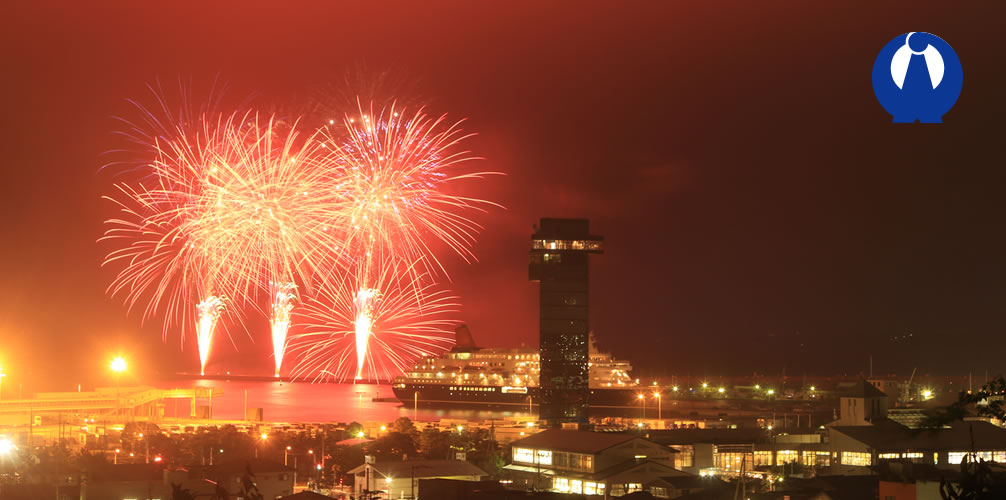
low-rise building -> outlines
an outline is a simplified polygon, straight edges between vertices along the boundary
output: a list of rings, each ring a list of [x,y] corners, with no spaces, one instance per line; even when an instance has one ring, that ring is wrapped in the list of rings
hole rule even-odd
[[[482,469],[466,461],[454,460],[406,460],[404,461],[377,461],[361,465],[349,471],[354,477],[354,495],[359,498],[366,492],[384,492],[387,498],[415,498],[420,479],[449,479],[469,481],[480,481],[489,475]]]
[[[512,488],[521,489],[548,490],[567,493],[616,496],[643,490],[664,497],[675,487],[664,479],[692,475],[673,468],[676,451],[635,434],[623,433],[605,433],[565,430],[548,430],[513,442],[511,448],[511,463],[503,469]]]

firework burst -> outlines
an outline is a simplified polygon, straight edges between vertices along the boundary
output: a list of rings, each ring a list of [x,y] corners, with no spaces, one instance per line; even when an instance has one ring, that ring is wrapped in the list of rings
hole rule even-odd
[[[343,381],[356,379],[389,380],[406,369],[417,358],[442,352],[452,344],[451,329],[457,323],[450,317],[457,312],[456,297],[432,284],[427,273],[417,273],[413,265],[407,265],[393,256],[374,260],[380,263],[367,272],[362,265],[338,283],[327,283],[317,287],[317,294],[304,302],[297,315],[300,332],[290,337],[290,353],[299,357],[292,371],[292,376],[316,381],[329,380]]]
[[[407,261],[422,263],[416,268],[436,274],[445,271],[434,251],[426,241],[430,235],[467,260],[474,260],[471,248],[481,227],[465,214],[471,211],[484,211],[487,206],[499,206],[489,201],[449,193],[449,187],[469,179],[479,179],[497,173],[463,171],[464,163],[478,159],[459,147],[462,142],[473,135],[462,133],[459,122],[448,123],[445,116],[431,118],[421,110],[411,114],[392,105],[375,114],[373,106],[366,112],[361,104],[356,115],[347,115],[343,122],[344,138],[333,136],[333,129],[326,129],[321,140],[333,147],[326,161],[333,166],[333,186],[340,196],[342,205],[336,225],[346,231],[345,244],[354,257],[379,252],[392,252]]]
[[[296,124],[286,125],[271,118],[263,121],[251,113],[203,118],[198,133],[177,135],[169,140],[157,140],[157,157],[149,166],[149,171],[137,185],[118,184],[119,196],[110,198],[121,208],[122,217],[109,220],[104,239],[119,245],[106,256],[105,265],[119,264],[123,266],[108,289],[114,295],[124,295],[129,308],[145,300],[144,319],[161,312],[165,315],[164,332],[176,324],[193,325],[190,310],[197,303],[196,327],[203,367],[209,354],[214,324],[222,312],[222,305],[204,309],[215,311],[210,322],[202,305],[224,295],[233,306],[256,306],[265,283],[311,282],[317,265],[339,247],[336,234],[326,223],[335,217],[327,212],[337,206],[327,185],[327,170],[315,161],[318,142],[311,137],[301,137]],[[287,307],[273,302],[273,311]],[[273,329],[285,337],[285,328]]]

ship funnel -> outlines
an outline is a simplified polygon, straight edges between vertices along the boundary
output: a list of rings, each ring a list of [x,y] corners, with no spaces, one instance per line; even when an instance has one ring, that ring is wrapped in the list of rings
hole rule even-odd
[[[465,324],[461,324],[455,328],[456,342],[455,346],[453,350],[460,351],[469,351],[478,349],[475,343],[469,327]]]

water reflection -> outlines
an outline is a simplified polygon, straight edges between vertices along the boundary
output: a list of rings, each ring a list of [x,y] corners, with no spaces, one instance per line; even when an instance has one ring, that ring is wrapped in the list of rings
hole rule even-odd
[[[331,422],[372,421],[389,422],[401,416],[420,421],[436,421],[444,418],[473,420],[500,419],[527,415],[527,411],[507,410],[425,408],[421,406],[416,410],[395,400],[390,385],[366,384],[316,384],[299,382],[195,380],[190,382],[167,382],[157,386],[163,389],[201,387],[222,390],[224,394],[212,400],[212,415],[215,420],[241,420],[245,409],[263,408],[263,420],[270,422]],[[191,400],[175,400],[166,402],[165,417],[185,417],[190,414]],[[208,398],[200,398],[196,405],[210,405]],[[374,401],[375,397],[384,401]]]

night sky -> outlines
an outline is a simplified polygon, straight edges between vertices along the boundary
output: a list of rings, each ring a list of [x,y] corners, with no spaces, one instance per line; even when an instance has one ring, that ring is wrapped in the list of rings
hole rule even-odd
[[[115,172],[99,170],[118,143],[116,118],[132,111],[126,98],[149,98],[148,83],[187,81],[197,90],[221,80],[230,96],[249,96],[264,109],[310,108],[320,89],[390,74],[388,89],[466,122],[465,129],[480,133],[469,145],[483,160],[477,167],[508,174],[472,186],[472,194],[507,206],[476,218],[486,227],[475,249],[479,263],[445,258],[467,322],[480,344],[494,346],[537,345],[537,287],[527,281],[527,252],[533,223],[541,216],[590,218],[593,232],[605,236],[606,252],[592,264],[592,325],[603,347],[633,362],[641,374],[838,374],[865,371],[871,353],[877,372],[965,374],[1001,369],[1006,330],[1006,180],[1004,154],[1006,4],[991,1],[926,3],[831,2],[697,2],[561,3],[469,2],[412,8],[403,2],[366,12],[333,1],[271,9],[249,7],[143,8],[5,5],[0,12],[3,110],[0,240],[0,358],[9,374],[35,385],[63,388],[102,381],[110,354],[121,351],[148,370],[191,370],[198,364],[193,344],[180,353],[177,335],[162,343],[159,324],[145,324],[104,292],[112,272],[98,268],[104,249],[95,243],[112,208],[99,197],[110,192]],[[875,56],[891,38],[907,31],[932,31],[952,45],[964,64],[964,92],[941,126],[895,125],[873,97],[869,76]],[[219,342],[210,368],[271,373],[266,319],[249,328],[258,343],[236,335],[239,353]]]

